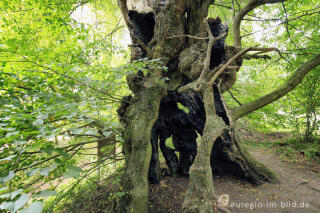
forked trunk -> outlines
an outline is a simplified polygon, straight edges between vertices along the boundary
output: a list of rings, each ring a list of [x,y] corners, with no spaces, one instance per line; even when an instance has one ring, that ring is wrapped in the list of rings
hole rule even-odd
[[[228,70],[219,77],[213,86],[204,86],[200,92],[191,91],[179,92],[179,88],[195,81],[199,78],[207,54],[208,42],[206,28],[202,22],[203,18],[207,17],[209,5],[214,2],[210,0],[188,0],[152,1],[142,0],[135,6],[136,0],[117,0],[132,37],[132,60],[148,57],[150,59],[161,59],[162,65],[168,67],[167,71],[157,69],[151,71],[145,76],[140,72],[127,76],[128,85],[135,96],[125,97],[118,111],[121,120],[125,126],[123,148],[125,156],[125,168],[122,183],[125,194],[117,210],[123,212],[147,212],[148,184],[148,178],[151,183],[159,183],[161,176],[159,164],[159,139],[160,148],[172,175],[178,174],[188,176],[190,171],[190,182],[184,205],[184,212],[213,212],[215,198],[212,180],[212,174],[231,175],[246,179],[254,183],[276,180],[275,175],[251,157],[238,142],[234,133],[231,119],[221,93],[232,87],[236,78],[236,70]],[[228,60],[238,52],[235,48],[225,46],[223,38],[213,45],[209,62],[211,71]],[[210,31],[215,38],[227,33],[228,29],[219,18],[209,20]],[[165,140],[171,136],[175,150],[167,146]],[[241,66],[241,58],[231,66]],[[198,134],[202,136],[201,140],[197,143]],[[179,151],[179,159],[175,153]]]

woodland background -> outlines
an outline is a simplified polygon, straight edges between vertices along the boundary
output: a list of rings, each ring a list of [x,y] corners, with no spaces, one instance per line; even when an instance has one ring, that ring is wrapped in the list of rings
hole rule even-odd
[[[9,0],[0,0],[0,193],[0,209],[16,212],[35,212],[71,209],[79,202],[93,202],[92,206],[107,206],[103,203],[97,203],[123,196],[119,184],[123,165],[121,129],[116,112],[122,96],[130,94],[125,78],[127,74],[145,70],[145,66],[152,67],[160,66],[157,60],[141,60],[130,63],[129,50],[130,39],[116,1],[108,0],[69,1]],[[269,54],[272,58],[246,61],[239,72],[235,86],[223,95],[230,108],[249,102],[267,93],[285,82],[292,72],[298,68],[307,59],[320,52],[320,3],[316,0],[298,0],[261,7],[253,11],[244,19],[242,32],[244,45],[251,46],[258,44],[277,47],[280,51]],[[281,154],[284,160],[295,162],[303,162],[306,166],[320,163],[320,67],[317,67],[306,76],[302,84],[281,99],[243,118],[238,122],[239,127],[245,134],[254,135],[262,134],[260,142],[244,141],[247,146],[258,146]],[[212,17],[218,16],[228,25],[232,16],[231,2],[217,1],[208,14]],[[101,157],[97,156],[97,142],[105,139],[109,140],[109,144],[99,151],[106,153]],[[227,43],[233,41],[232,32],[228,34]],[[267,134],[273,134],[276,139],[268,140]],[[240,7],[245,1],[238,1]]]

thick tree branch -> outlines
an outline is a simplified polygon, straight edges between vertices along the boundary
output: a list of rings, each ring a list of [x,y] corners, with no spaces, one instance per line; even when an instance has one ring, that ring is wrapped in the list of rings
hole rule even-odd
[[[270,59],[272,58],[268,55],[260,55],[263,53],[273,51],[279,51],[275,48],[271,47],[272,48],[267,48],[253,47],[252,50],[254,51],[258,51],[257,53],[251,54],[246,54],[241,58],[249,60],[252,59]]]
[[[251,60],[252,59],[270,59],[272,58],[268,55],[253,54],[251,55],[252,54],[247,54],[243,56],[243,59]]]
[[[319,65],[320,65],[320,55],[319,53],[316,57],[304,63],[301,67],[297,69],[289,79],[281,86],[268,94],[257,99],[253,101],[242,105],[232,111],[232,117],[234,121],[235,121],[251,112],[252,112],[265,106],[277,100],[282,97],[288,93],[301,83],[306,74],[307,74],[313,69]]]
[[[287,1],[285,0],[250,0],[248,4],[237,13],[233,21],[233,29],[234,43],[234,47],[241,47],[241,43],[240,26],[241,22],[246,14],[247,14],[254,9],[262,5],[267,4],[282,2]]]
[[[204,19],[203,21],[205,24],[205,26],[209,36],[209,42],[207,50],[206,59],[205,57],[204,65],[203,69],[199,78],[200,80],[204,78],[206,76],[210,69],[209,70],[210,64],[211,54],[213,45],[219,40],[223,38],[228,34],[224,33],[221,35],[215,38],[212,34],[208,23],[207,19]]]
[[[120,10],[123,16],[125,22],[130,32],[132,31],[133,27],[132,23],[131,23],[128,15],[128,11],[126,3],[126,0],[117,0]]]

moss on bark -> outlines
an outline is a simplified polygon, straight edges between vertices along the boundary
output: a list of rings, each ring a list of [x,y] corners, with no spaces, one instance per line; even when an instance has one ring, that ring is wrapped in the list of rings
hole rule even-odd
[[[190,170],[190,174],[189,185],[183,205],[183,209],[184,213],[212,213],[214,205],[215,199],[214,189],[213,185],[212,172],[210,164],[210,158],[212,147],[217,138],[222,134],[223,130],[227,127],[222,119],[218,117],[215,111],[213,92],[212,88],[210,87],[204,82],[203,84],[203,98],[204,106],[206,114],[206,121],[202,137],[200,142],[198,145],[198,152],[193,165]]]
[[[131,100],[125,116],[128,125],[125,128],[123,136],[124,138],[123,151],[125,155],[125,165],[124,174],[122,180],[123,191],[126,193],[121,199],[121,204],[116,211],[128,213],[130,212],[134,213],[138,212],[140,213],[147,212],[148,186],[148,173],[151,155],[151,130],[157,118],[161,99],[166,93],[166,87],[163,81],[155,76],[150,76],[150,78],[146,80],[148,86],[143,88],[135,94],[135,95]]]

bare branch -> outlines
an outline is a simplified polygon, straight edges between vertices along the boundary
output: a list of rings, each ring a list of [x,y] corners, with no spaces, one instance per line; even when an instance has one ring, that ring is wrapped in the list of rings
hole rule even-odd
[[[133,30],[134,27],[131,21],[130,20],[128,13],[128,9],[126,4],[126,0],[117,0],[119,7],[125,22],[130,33],[130,38],[131,36],[132,41],[134,44],[136,43],[140,45],[144,50],[148,51],[147,45],[139,39],[134,35]]]
[[[232,8],[231,8],[233,13],[232,14],[233,21],[235,19],[236,11],[235,7],[235,3],[234,0],[232,0]]]
[[[229,6],[224,3],[225,4],[213,3],[213,5],[220,7],[226,8],[231,10],[234,8],[231,6]]]
[[[317,11],[313,13],[308,13],[300,16],[285,20],[281,20],[284,18],[274,19],[258,20],[244,19],[242,20],[253,21],[282,21],[279,24],[273,25],[260,30],[245,34],[239,37],[242,38],[256,34],[256,33],[263,32],[270,29],[275,28],[283,24],[286,24],[297,30],[293,25],[289,24],[289,22],[299,19],[303,21],[304,20],[300,19],[302,17],[308,15],[319,14],[320,12],[320,11]],[[307,39],[312,40],[311,38],[304,35],[304,37],[309,38]],[[318,43],[320,42],[316,41],[314,42],[318,42]],[[297,48],[300,49],[302,48]],[[293,16],[292,14],[291,16]]]
[[[320,55],[319,53],[316,57],[304,63],[301,67],[297,69],[289,79],[281,86],[268,94],[257,99],[253,101],[242,105],[232,111],[232,117],[234,121],[235,121],[251,112],[252,112],[265,106],[279,99],[284,96],[292,90],[301,83],[306,74],[307,74],[313,69],[320,65]]]
[[[265,4],[283,2],[287,0],[250,0],[248,4],[237,13],[233,21],[233,27],[234,45],[236,47],[241,47],[241,43],[240,26],[241,22],[246,14],[247,14],[254,9],[260,6]]]
[[[291,35],[289,29],[288,17],[286,8],[283,2],[282,1],[282,6],[284,10],[285,14],[286,23],[285,27],[290,41],[295,47],[299,48],[296,43],[292,40]]]
[[[110,136],[101,138],[94,140],[81,142],[74,144],[69,145],[62,147],[57,147],[63,149],[67,149],[71,148],[73,149],[82,145],[84,145],[92,143],[96,143],[100,141],[102,141],[108,139],[112,139],[112,137],[113,135]],[[21,154],[28,155],[29,155],[41,153],[41,151],[35,151],[33,152],[24,152]]]
[[[76,9],[82,6],[87,3],[89,3],[89,1],[84,1],[82,2],[81,2],[77,5],[69,12],[68,17],[70,17]]]
[[[307,38],[307,39],[317,43],[320,44],[320,41],[314,39],[310,37],[305,35],[305,32],[303,36],[303,37]],[[300,32],[302,32],[304,31],[297,28],[293,25],[292,25],[289,23],[287,23],[287,24],[296,30]]]
[[[121,21],[121,19],[119,19],[116,25],[112,31],[107,34],[104,38],[106,41],[107,37],[108,37],[120,29],[124,27],[123,25],[121,26],[119,26],[119,25]]]
[[[227,91],[231,96],[234,101],[236,101],[241,107],[242,104],[233,94],[229,89]]]
[[[210,79],[209,84],[211,87],[215,81],[219,76],[220,74],[224,72],[225,69],[237,59],[249,51],[251,51],[253,47],[250,47],[248,48],[244,50],[243,50],[235,55],[225,64],[219,69],[215,72],[214,76]]]
[[[248,21],[264,22],[279,21],[284,22],[282,23],[293,21],[301,18],[305,16],[310,16],[315,14],[319,14],[320,12],[318,9],[319,9],[320,6],[317,6],[317,7],[310,10],[301,11],[301,12],[288,15],[287,13],[284,17],[275,18],[265,19],[253,16],[251,17],[254,17],[250,19],[244,18],[243,19],[243,20]],[[318,11],[312,12],[310,11],[313,11],[316,10]],[[288,18],[290,17],[295,17],[293,18]],[[302,15],[298,15],[301,14],[302,12]]]
[[[206,28],[207,31],[209,35],[209,43],[208,45],[206,57],[204,62],[204,66],[199,78],[199,79],[203,79],[207,74],[210,69],[209,70],[210,64],[211,54],[214,43],[223,38],[227,36],[227,33],[223,33],[223,34],[215,38],[212,34],[210,28],[208,24],[207,19],[202,20],[204,21]]]
[[[212,78],[210,79],[209,84],[211,86],[213,85],[215,81],[229,66],[230,68],[230,64],[234,63],[235,60],[241,57],[245,54],[250,51],[259,51],[259,53],[272,51],[276,51],[277,49],[273,47],[266,47],[268,48],[262,47],[250,47],[241,51],[235,55],[225,64],[220,68],[220,66],[215,69],[213,73],[214,73]],[[232,65],[231,67],[233,67]]]
[[[273,47],[251,47],[251,50],[249,51],[257,51],[264,52],[277,51],[277,48]]]
[[[247,60],[254,59],[270,59],[272,58],[268,55],[260,55],[263,53],[273,51],[278,51],[277,48],[272,48],[274,47],[269,48],[253,47],[252,46],[252,51],[258,51],[257,53],[251,54],[246,54],[242,57],[245,59],[249,59]]]
[[[247,54],[243,56],[243,59],[248,59],[246,60],[255,59],[270,59],[272,58],[268,55],[253,54],[251,55],[252,54]]]

